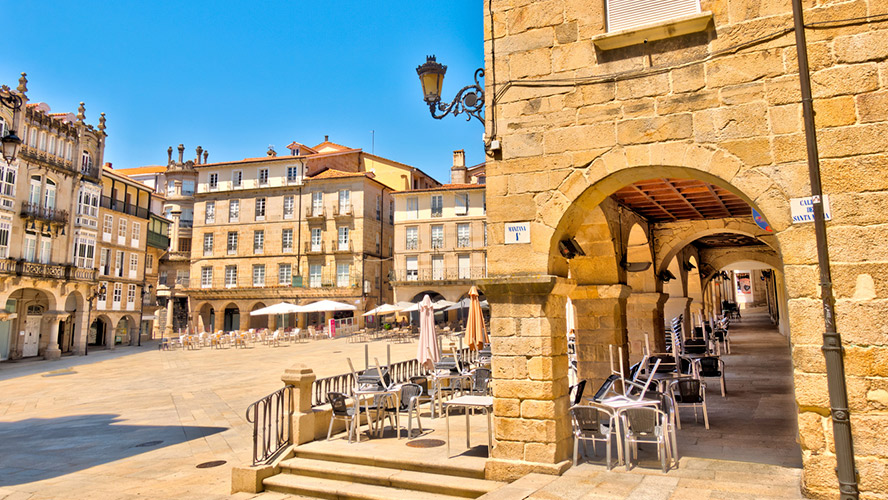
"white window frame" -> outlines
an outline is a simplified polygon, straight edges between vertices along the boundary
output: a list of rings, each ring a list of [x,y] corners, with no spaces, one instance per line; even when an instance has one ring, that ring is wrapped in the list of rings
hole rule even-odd
[[[239,222],[240,205],[239,200],[229,200],[229,222]]]
[[[109,214],[105,214],[103,222],[103,241],[110,241],[113,233],[113,216]]]
[[[131,233],[132,241],[132,246],[137,248],[140,246],[141,234],[141,223],[137,221],[133,221]]]
[[[349,250],[350,235],[349,226],[339,226],[337,229],[337,246],[338,250],[342,251]]]
[[[430,196],[430,203],[431,217],[438,218],[443,216],[443,195],[438,194]]]
[[[238,250],[238,231],[229,231],[227,235],[226,242],[227,255],[236,255]]]
[[[282,245],[282,252],[292,252],[294,248],[293,233],[293,228],[283,228],[282,231],[282,239],[281,237]]]
[[[115,255],[115,263],[114,276],[119,277],[123,277],[124,273],[125,259],[125,252],[120,250],[116,250]]]
[[[471,225],[468,223],[457,223],[457,248],[469,248],[472,246],[471,239]]]
[[[112,308],[119,309],[122,298],[122,283],[113,283],[112,300]]]
[[[203,256],[212,256],[213,252],[214,242],[214,233],[204,233],[203,244]]]
[[[460,254],[457,256],[458,268],[458,279],[471,279],[471,254]]]
[[[128,285],[127,296],[127,304],[133,304],[135,303],[136,293],[136,285],[134,284],[130,284]]]
[[[215,201],[207,201],[205,207],[205,224],[211,224],[215,222]]]
[[[459,216],[463,216],[468,215],[470,206],[469,201],[469,197],[468,193],[456,193],[454,196],[454,207],[455,215]]]
[[[418,197],[406,197],[406,218],[413,220],[418,219],[418,215],[419,210]]]
[[[431,262],[432,280],[444,280],[444,255],[432,255]]]
[[[324,202],[323,197],[323,192],[317,191],[312,192],[312,216],[319,216],[323,215]]]
[[[239,189],[243,187],[243,170],[232,170],[232,189]]]
[[[295,208],[295,197],[292,195],[285,195],[283,198],[283,219],[290,219],[294,218]]]
[[[212,288],[213,270],[212,266],[201,266],[201,288]]]
[[[225,270],[224,283],[226,288],[232,288],[237,286],[237,265],[226,265]]]
[[[653,24],[662,23],[681,17],[697,14],[701,12],[700,0],[674,0],[667,2],[652,0],[606,0],[605,4],[607,28],[607,33],[629,30]]]
[[[213,172],[208,174],[208,191],[217,191],[219,188],[219,181],[218,183],[219,176],[218,172]]]
[[[430,227],[431,249],[442,249],[444,246],[444,226],[439,224],[440,225],[433,225]]]
[[[309,288],[320,288],[322,285],[322,280],[323,264],[309,264]]]
[[[299,166],[288,166],[286,172],[286,179],[288,184],[295,183],[299,183],[301,178]]]
[[[137,253],[134,252],[130,254],[129,275],[129,279],[137,279],[138,275],[138,267],[139,259]]]
[[[264,186],[268,185],[269,179],[269,168],[258,168],[257,179],[259,186]]]
[[[265,240],[264,235],[265,237],[264,230],[254,230],[253,249],[253,253],[260,254],[264,253]]]
[[[15,188],[17,179],[17,172],[18,168],[16,163],[10,165],[0,164],[3,167],[0,170],[0,192],[3,196],[14,197],[16,192]]]
[[[6,221],[0,221],[0,259],[5,259],[9,258],[9,241],[11,233],[11,223]]]
[[[419,245],[418,242],[419,241],[418,234],[418,226],[407,226],[405,229],[405,235],[406,239],[405,244],[405,250],[418,250]]]
[[[310,248],[312,252],[320,252],[322,249],[322,230],[319,228],[312,228],[310,234]]]
[[[254,264],[252,267],[252,285],[255,287],[264,287],[266,282],[265,277],[266,276],[265,272],[266,264]]]
[[[278,284],[285,286],[292,286],[292,265],[289,263],[279,263],[278,266]]]
[[[255,199],[255,221],[265,221],[266,215],[267,202],[265,197],[260,197]]]
[[[405,264],[406,276],[405,274],[406,281],[418,281],[418,256],[407,256],[406,259]]]
[[[23,253],[22,254],[25,261],[30,262],[35,262],[37,258],[37,238],[36,234],[26,233],[24,239]]]
[[[336,286],[340,288],[345,288],[351,285],[350,275],[351,271],[351,265],[348,263],[338,262],[336,265]]]

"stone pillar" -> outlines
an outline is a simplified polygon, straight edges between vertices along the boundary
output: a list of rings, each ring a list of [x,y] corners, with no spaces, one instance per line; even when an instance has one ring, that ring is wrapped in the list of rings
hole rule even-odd
[[[172,227],[170,233],[171,238],[170,243],[170,252],[178,252],[179,225],[182,211],[178,210],[171,212]]]
[[[495,444],[486,465],[486,478],[499,480],[513,480],[531,472],[561,474],[570,466],[571,442],[571,428],[568,412],[567,350],[565,308],[567,296],[574,285],[573,281],[551,276],[515,277],[504,282],[495,279],[479,280],[478,285],[485,293],[492,305],[490,330],[492,350]]]
[[[664,307],[665,321],[671,323],[672,319],[679,315],[683,315],[683,323],[686,335],[689,331],[689,327],[690,323],[689,318],[689,306],[691,299],[687,297],[679,296],[675,297],[669,296]]]
[[[90,325],[87,324],[88,312],[84,310],[79,310],[74,316],[74,329],[72,333],[74,336],[74,345],[73,350],[76,355],[83,355],[86,351],[86,347]]]
[[[45,321],[49,324],[49,342],[44,352],[44,360],[59,360],[61,356],[61,352],[58,340],[58,332],[60,323],[64,315],[48,314],[44,316]]]
[[[167,303],[166,314],[166,321],[164,329],[166,336],[171,337],[174,335],[173,324],[174,300],[172,292]]]
[[[109,323],[108,328],[106,328],[105,340],[105,344],[108,349],[112,350],[116,349],[115,339],[116,333],[116,326],[111,325],[111,321],[109,318]],[[120,321],[118,318],[118,323]]]
[[[587,390],[594,392],[610,374],[610,346],[623,347],[623,361],[628,359],[629,350],[627,324],[627,300],[631,292],[631,288],[622,284],[612,285],[593,285],[577,286],[570,295],[576,309],[578,378],[587,380]],[[615,362],[617,353],[615,349]]]
[[[311,387],[316,378],[312,369],[303,364],[296,363],[286,370],[280,379],[287,385],[294,385],[293,396],[291,401],[292,423],[292,444],[297,445],[313,441],[315,436],[315,412],[311,405]]]
[[[212,326],[212,333],[215,333],[221,330],[223,330],[225,313],[224,308],[220,310],[215,308],[214,319],[214,323]]]
[[[242,332],[248,330],[250,327],[250,323],[251,317],[249,311],[239,308],[240,313],[239,314],[239,323],[238,330]]]
[[[301,329],[305,329],[306,327],[306,314],[304,313],[296,313],[297,323],[297,327]]]
[[[641,360],[646,337],[648,338],[652,352],[659,353],[665,352],[664,307],[669,295],[659,292],[646,292],[642,293],[631,293],[627,301],[627,320],[630,364]]]

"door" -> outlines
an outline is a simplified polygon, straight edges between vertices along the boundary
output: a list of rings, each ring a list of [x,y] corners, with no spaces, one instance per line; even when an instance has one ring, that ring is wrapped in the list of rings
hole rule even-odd
[[[42,316],[28,316],[26,320],[24,332],[24,341],[22,353],[22,357],[30,357],[37,356],[39,343],[40,331],[40,323],[42,319]]]
[[[0,361],[9,359],[8,358],[10,343],[10,339],[11,321],[0,321]]]

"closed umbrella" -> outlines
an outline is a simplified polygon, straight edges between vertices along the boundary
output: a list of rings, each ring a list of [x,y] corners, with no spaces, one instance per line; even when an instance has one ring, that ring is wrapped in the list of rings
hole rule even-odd
[[[566,303],[566,325],[568,345],[568,358],[569,364],[568,377],[570,385],[575,385],[578,380],[577,361],[575,347],[576,314],[572,301],[568,296]]]
[[[432,369],[435,363],[441,360],[441,352],[436,337],[434,321],[434,308],[431,300],[429,296],[425,295],[423,299],[419,304],[420,326],[417,356],[419,363],[428,369]]]
[[[489,341],[484,323],[478,292],[476,287],[472,286],[469,292],[470,303],[466,326],[466,339],[469,349],[474,350],[479,350]]]

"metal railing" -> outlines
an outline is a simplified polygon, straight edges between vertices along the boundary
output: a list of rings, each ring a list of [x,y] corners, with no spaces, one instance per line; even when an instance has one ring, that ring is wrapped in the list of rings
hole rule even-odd
[[[248,269],[238,269],[239,273],[234,279],[226,279],[222,277],[211,277],[205,280],[200,277],[184,278],[180,284],[187,288],[207,290],[241,289],[299,288],[299,286],[294,284],[292,278],[286,283],[279,283],[279,277],[277,273],[267,274],[263,285],[253,284],[252,277]],[[334,269],[327,267],[320,275],[312,276],[305,275],[302,283],[301,288],[313,288],[336,289],[344,290],[357,288],[362,281],[359,271],[351,270],[346,280],[346,275],[339,276]],[[215,276],[219,276],[219,269],[216,269]],[[317,282],[317,286],[311,285]]]
[[[288,385],[276,391],[249,405],[246,411],[246,418],[248,422],[253,424],[253,465],[267,463],[272,460],[292,442],[291,418],[293,414],[293,392],[294,386]]]
[[[418,249],[418,240],[416,239],[407,239],[406,242],[406,249],[409,250],[414,250]]]
[[[334,240],[331,245],[331,247],[335,253],[340,253],[344,252],[349,253],[353,252],[353,244],[352,239],[344,243],[338,240]]]
[[[434,249],[440,249],[444,247],[444,238],[442,237],[433,237],[431,240],[431,248]]]
[[[351,203],[346,203],[344,204],[337,204],[335,207],[334,216],[338,217],[347,216],[351,216],[353,212]]]
[[[470,237],[465,236],[463,237],[458,237],[457,240],[457,248],[467,248],[471,246],[471,241]]]
[[[397,269],[393,270],[393,281],[442,281],[482,279],[487,277],[487,268],[483,266],[478,267],[461,268],[457,267],[443,267],[439,268],[431,267],[423,267],[415,270]]]
[[[149,219],[149,210],[143,207],[139,207],[130,203],[112,198],[108,196],[102,195],[100,201],[101,206],[107,209],[112,210],[139,217],[145,219]]]
[[[22,207],[21,216],[25,218],[32,218],[38,220],[61,224],[66,224],[68,220],[68,212],[65,210],[61,210],[43,207],[38,204],[27,202],[22,202]]]
[[[321,241],[318,245],[318,243],[306,242],[304,245],[304,253],[309,254],[314,254],[325,253],[325,242]]]

